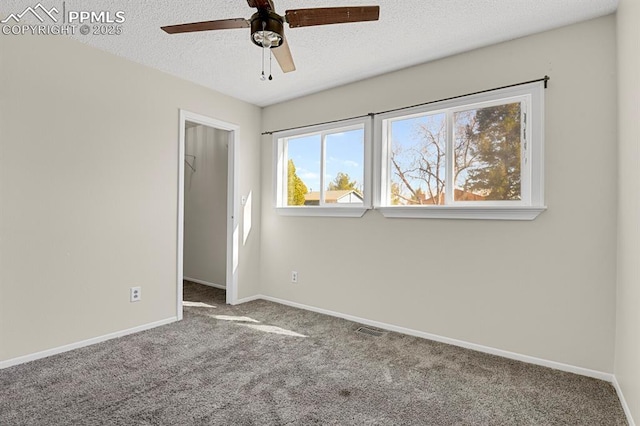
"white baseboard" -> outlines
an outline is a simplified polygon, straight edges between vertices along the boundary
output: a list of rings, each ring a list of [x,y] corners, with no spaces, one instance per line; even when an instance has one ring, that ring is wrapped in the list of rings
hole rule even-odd
[[[221,289],[226,290],[226,286],[224,285],[209,282],[202,280],[191,278],[185,276],[183,279],[184,280],[190,281],[196,283],[208,286]]]
[[[525,355],[486,346],[424,332],[384,323],[299,303],[264,295],[257,295],[237,300],[236,304],[240,304],[261,299],[293,307],[344,319],[378,328],[448,344],[537,365],[611,382],[615,388],[625,412],[631,426],[635,426],[630,411],[618,382],[613,374],[607,373]],[[89,339],[82,341],[4,361],[0,361],[0,370],[9,367],[87,346],[168,324],[177,321],[177,316],[132,328]],[[196,281],[188,278],[184,278],[190,281]]]
[[[239,299],[233,304],[236,305],[249,302],[256,300],[260,300],[262,299],[267,300],[266,297],[267,296],[259,295],[256,295],[248,297],[241,299]]]
[[[378,328],[448,344],[524,362],[554,369],[603,380],[609,382],[613,382],[614,376],[612,374],[539,358],[468,342],[393,325],[354,316],[285,300],[263,295],[254,297],[254,300],[258,298],[293,307],[307,310],[331,316],[337,317]]]
[[[47,357],[87,346],[99,343],[116,338],[162,326],[177,321],[177,317],[172,317],[166,319],[128,329],[115,332],[89,339],[50,349],[0,362],[0,369],[6,368]]]
[[[612,383],[616,391],[626,416],[629,426],[636,426],[629,407],[627,403],[621,388],[618,382],[616,377],[614,375]]]

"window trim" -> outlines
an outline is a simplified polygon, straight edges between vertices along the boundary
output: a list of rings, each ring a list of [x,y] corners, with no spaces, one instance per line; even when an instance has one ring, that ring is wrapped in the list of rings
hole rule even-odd
[[[544,83],[537,82],[438,102],[376,115],[374,119],[374,183],[374,208],[388,218],[429,218],[452,219],[533,220],[546,209],[544,202]],[[389,205],[390,161],[390,144],[385,137],[389,130],[388,125],[392,120],[442,111],[449,114],[476,106],[507,103],[509,99],[527,99],[528,103],[526,128],[521,131],[526,133],[526,139],[528,146],[528,174],[522,178],[523,184],[527,185],[523,192],[528,195],[528,200],[485,203],[481,205],[462,202],[444,205],[396,206]],[[450,152],[449,144],[453,137],[452,120],[448,120],[447,144]],[[447,154],[447,173],[453,170],[450,166],[449,154]]]
[[[372,174],[372,118],[368,116],[333,123],[323,124],[283,131],[274,133],[272,137],[275,172],[273,176],[273,188],[274,194],[273,199],[274,207],[278,214],[285,216],[360,217],[373,207],[372,198],[373,189]],[[285,139],[321,133],[337,133],[356,129],[362,127],[364,132],[363,139],[364,144],[363,167],[363,183],[364,187],[363,194],[363,204],[353,205],[324,204],[313,206],[283,206],[283,199],[286,184],[283,180],[286,155]],[[325,191],[322,178],[321,189],[321,198]],[[325,160],[324,149],[321,153],[321,162]]]

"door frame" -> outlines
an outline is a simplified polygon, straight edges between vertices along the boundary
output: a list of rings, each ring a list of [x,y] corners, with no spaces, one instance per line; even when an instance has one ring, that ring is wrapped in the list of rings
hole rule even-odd
[[[228,149],[227,207],[227,226],[226,281],[226,304],[237,304],[238,262],[239,239],[238,222],[239,205],[237,196],[238,186],[238,167],[239,162],[237,146],[239,139],[239,126],[235,124],[180,109],[179,120],[178,181],[177,257],[177,317],[180,321],[183,316],[183,287],[184,271],[183,267],[184,257],[184,193],[185,149],[186,122],[188,121],[229,132]]]

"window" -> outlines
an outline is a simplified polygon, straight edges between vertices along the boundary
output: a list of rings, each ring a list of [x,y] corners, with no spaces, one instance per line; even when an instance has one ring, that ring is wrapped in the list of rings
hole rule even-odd
[[[371,205],[369,169],[370,159],[370,118],[343,121],[337,125],[324,125],[278,133],[274,135],[276,154],[276,180],[275,184],[276,204],[279,213],[287,215],[330,216],[344,216],[361,217]]]
[[[379,166],[380,189],[376,206],[386,217],[412,217],[514,219],[531,220],[543,211],[542,155],[543,143],[542,125],[543,115],[542,105],[543,89],[542,82],[459,98],[410,109],[392,112],[376,117],[376,132],[381,155]]]

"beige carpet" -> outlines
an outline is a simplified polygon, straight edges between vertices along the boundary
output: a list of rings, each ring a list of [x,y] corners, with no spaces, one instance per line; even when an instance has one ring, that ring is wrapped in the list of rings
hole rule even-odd
[[[259,300],[234,307],[224,305],[224,292],[187,282],[185,286],[185,318],[180,322],[0,371],[0,425],[445,425],[627,425],[615,391],[609,383],[390,332],[376,338],[356,331],[358,324]]]

